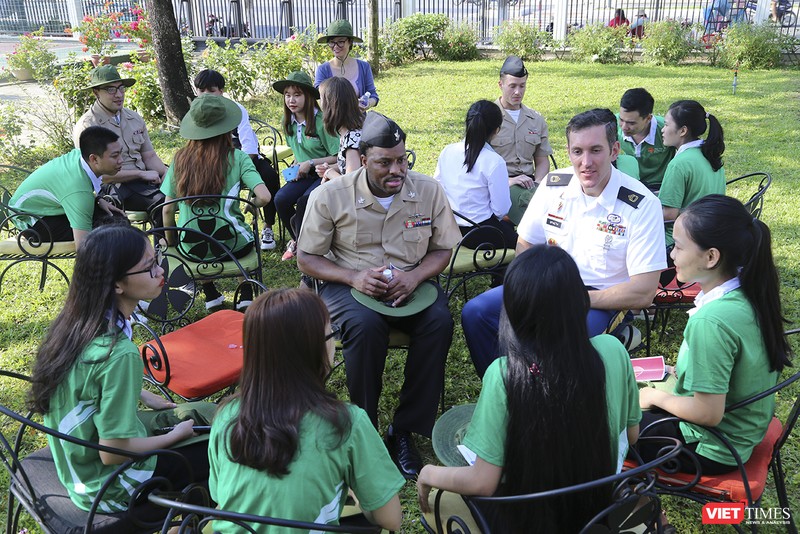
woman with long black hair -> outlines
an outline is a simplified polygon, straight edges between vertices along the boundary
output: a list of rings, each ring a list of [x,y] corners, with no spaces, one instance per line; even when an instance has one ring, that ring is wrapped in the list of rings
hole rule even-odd
[[[512,205],[508,181],[508,175],[505,160],[491,148],[489,142],[499,131],[503,119],[501,110],[495,103],[485,100],[479,100],[470,106],[465,119],[465,137],[463,141],[446,146],[439,157],[434,176],[443,186],[452,209],[481,226],[492,226],[500,231],[495,240],[495,234],[477,232],[473,234],[462,244],[473,249],[482,242],[489,242],[500,248],[512,248],[516,246],[517,236],[512,223],[504,218]],[[462,235],[466,235],[472,228],[468,222],[456,216]]]
[[[701,104],[692,100],[682,100],[673,103],[666,114],[662,131],[664,145],[677,148],[675,157],[667,165],[659,193],[659,199],[663,207],[664,221],[675,221],[681,210],[699,198],[712,194],[725,194],[726,181],[722,158],[725,148],[723,129],[716,117],[705,110]],[[673,224],[666,224],[666,247],[671,247],[673,243]],[[700,137],[707,132],[706,139]]]
[[[330,370],[338,327],[331,324],[323,301],[312,292],[296,289],[280,289],[260,295],[246,312],[244,324],[244,363],[239,391],[222,406],[214,420],[209,447],[210,473],[209,486],[212,497],[222,509],[294,520],[337,524],[350,488],[368,519],[388,530],[400,530],[401,514],[398,492],[404,482],[366,413],[361,409],[338,400],[335,394],[325,389],[325,379]],[[233,533],[241,530],[228,523],[215,520],[214,531]]]
[[[774,412],[774,395],[727,413],[726,407],[748,398],[775,385],[783,368],[790,365],[790,347],[784,335],[778,276],[771,252],[771,235],[768,227],[750,214],[738,200],[721,195],[709,195],[689,205],[676,220],[674,230],[675,245],[671,253],[679,280],[698,283],[702,290],[697,297],[686,326],[675,369],[677,380],[673,393],[645,387],[640,392],[640,404],[643,409],[658,408],[680,418],[685,422],[662,422],[648,434],[678,437],[693,451],[704,475],[722,474],[736,469],[736,461],[728,449],[710,432],[699,425],[715,427],[728,439],[744,463],[749,459],[753,449],[764,437]],[[665,417],[664,412],[647,412],[643,415],[642,428]],[[681,467],[686,472],[695,472],[694,462],[684,460]],[[641,452],[645,461],[657,453],[643,448]]]
[[[510,265],[505,280],[500,332],[502,357],[494,361],[484,374],[482,391],[463,444],[478,455],[474,465],[467,467],[442,467],[427,465],[421,470],[417,484],[421,508],[427,512],[431,487],[467,495],[516,495],[560,488],[601,478],[618,472],[628,443],[636,442],[641,412],[636,403],[638,397],[632,364],[619,340],[606,334],[589,339],[585,318],[590,302],[574,260],[562,248],[539,244],[522,253]],[[610,488],[599,488],[559,499],[504,506],[489,516],[496,532],[578,532],[585,523],[611,503]]]
[[[29,398],[31,409],[44,415],[45,424],[77,438],[136,453],[172,447],[193,435],[193,420],[184,421],[164,435],[148,436],[146,428],[137,416],[138,401],[153,409],[175,408],[174,404],[142,388],[143,364],[137,347],[131,340],[130,317],[140,300],[148,300],[160,295],[164,281],[164,271],[152,246],[141,231],[127,226],[115,225],[101,227],[89,233],[78,251],[72,278],[64,307],[50,327],[37,353]],[[120,463],[128,458],[86,448],[80,445],[48,437],[59,479],[67,489],[73,503],[82,510],[89,510],[100,489]],[[150,457],[134,464],[112,480],[98,508],[101,513],[118,513],[126,510],[132,493],[139,484],[155,476],[165,476],[177,489],[193,481],[191,476],[174,459]],[[206,480],[208,465],[205,442],[176,449],[187,457],[194,470],[194,480]]]

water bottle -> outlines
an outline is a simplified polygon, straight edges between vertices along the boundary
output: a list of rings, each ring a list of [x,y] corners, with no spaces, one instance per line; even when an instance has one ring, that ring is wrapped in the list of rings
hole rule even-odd
[[[371,92],[366,92],[360,97],[359,102],[360,105],[365,108],[369,105],[369,100],[371,96]]]

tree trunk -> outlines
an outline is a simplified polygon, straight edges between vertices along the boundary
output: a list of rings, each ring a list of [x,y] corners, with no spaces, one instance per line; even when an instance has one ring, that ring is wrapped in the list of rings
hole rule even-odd
[[[368,49],[368,61],[372,67],[373,74],[378,74],[380,67],[380,56],[378,46],[379,21],[378,10],[378,0],[368,0],[367,4],[368,20],[368,34],[369,42],[367,43]]]
[[[188,111],[193,95],[182,53],[180,36],[171,0],[145,0],[153,35],[153,43],[159,76],[159,82],[163,97],[167,119],[171,124],[178,124]]]

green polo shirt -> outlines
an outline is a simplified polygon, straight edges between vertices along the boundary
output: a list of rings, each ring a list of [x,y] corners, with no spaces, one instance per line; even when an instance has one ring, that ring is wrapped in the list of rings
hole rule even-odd
[[[677,380],[673,394],[680,396],[692,396],[695,392],[726,395],[726,406],[742,401],[777,384],[778,373],[770,370],[766,349],[754,310],[741,289],[736,289],[713,301],[707,303],[690,317],[684,331],[684,339],[680,348],[676,365]],[[774,395],[724,414],[716,429],[729,440],[744,462],[750,458],[753,449],[764,437],[774,412],[775,400]],[[736,461],[725,446],[710,432],[699,426],[683,422],[680,427],[687,443],[697,443],[696,454],[727,465],[736,465]]]
[[[299,125],[293,122],[289,126],[288,131],[285,132],[287,144],[292,148],[296,162],[301,163],[313,159],[323,158],[336,155],[339,150],[339,137],[331,135],[326,131],[323,122],[321,113],[317,112],[315,116],[316,133],[317,137],[310,137],[305,135],[305,125]],[[299,141],[297,135],[297,127],[301,128],[301,136]]]
[[[638,390],[629,356],[619,341],[611,335],[600,335],[592,338],[591,342],[603,362],[606,376],[606,404],[612,453],[614,457],[614,466],[621,465],[619,461],[626,451],[620,451],[619,442],[620,435],[630,427],[637,425],[641,419]],[[505,382],[507,357],[500,357],[491,364],[484,375],[481,393],[463,443],[485,461],[500,467],[504,466],[508,418],[507,397]],[[555,409],[555,407],[536,407],[540,409]]]
[[[668,164],[675,154],[675,147],[665,147],[663,143],[662,129],[664,125],[664,118],[660,116],[652,116],[657,125],[655,133],[654,144],[650,144],[646,141],[642,142],[639,155],[636,154],[636,146],[630,141],[625,140],[621,127],[618,127],[618,137],[620,144],[620,153],[634,157],[638,160],[640,181],[652,190],[658,190],[661,184]],[[619,113],[617,117],[619,124]]]
[[[92,182],[81,164],[81,153],[79,149],[74,149],[66,154],[52,160],[40,167],[28,176],[19,186],[9,202],[11,207],[34,214],[40,217],[66,215],[72,229],[88,231],[92,230],[92,221],[94,210],[95,192]],[[34,224],[34,220],[15,217],[13,223],[23,231]]]
[[[668,164],[659,193],[659,200],[664,207],[683,209],[696,200],[711,194],[724,194],[726,186],[724,166],[715,172],[699,147],[684,149]],[[665,225],[666,246],[670,246],[674,243],[673,236],[673,223]]]

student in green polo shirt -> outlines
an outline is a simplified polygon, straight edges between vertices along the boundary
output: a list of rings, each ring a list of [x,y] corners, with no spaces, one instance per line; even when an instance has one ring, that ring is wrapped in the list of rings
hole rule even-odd
[[[320,95],[319,90],[314,87],[310,77],[305,72],[297,71],[288,75],[286,79],[273,83],[273,89],[283,95],[284,103],[283,133],[294,154],[295,164],[283,172],[286,183],[275,195],[275,205],[278,216],[289,231],[292,238],[282,259],[287,261],[296,255],[296,244],[308,199],[312,191],[321,184],[321,178],[316,171],[316,166],[326,163],[334,165],[339,148],[339,137],[326,131],[318,102]]]
[[[664,145],[678,149],[675,158],[668,164],[659,193],[659,199],[663,207],[664,221],[676,221],[681,209],[698,199],[711,194],[725,194],[726,181],[722,158],[725,148],[723,130],[721,125],[715,116],[706,112],[702,105],[693,100],[681,100],[672,104],[667,112],[662,133]],[[672,231],[672,223],[668,222],[665,226],[666,244],[668,248],[673,245]],[[699,138],[708,131],[705,141]]]
[[[550,490],[599,479],[619,471],[628,444],[637,442],[641,412],[637,404],[638,392],[629,356],[618,340],[605,334],[589,339],[585,318],[590,301],[576,263],[567,252],[556,246],[536,245],[517,256],[506,273],[500,333],[502,356],[491,364],[483,378],[483,387],[463,444],[478,455],[474,465],[466,467],[424,466],[417,480],[420,506],[427,513],[433,500],[432,487],[466,495],[518,495]],[[550,502],[535,501],[502,508],[503,514],[491,514],[492,532],[527,532],[533,524],[542,532],[576,532],[612,502],[608,487],[583,492],[554,508]],[[445,492],[442,520],[456,510],[461,518],[470,516],[457,508],[464,503],[460,498],[450,499]],[[574,451],[592,435],[590,447],[580,447],[580,455]],[[570,514],[559,513],[558,509],[570,509]]]
[[[43,415],[45,425],[82,440],[135,453],[174,447],[187,458],[194,472],[190,474],[176,458],[148,456],[110,478],[127,458],[47,436],[59,480],[66,487],[73,504],[88,512],[104,484],[109,483],[97,508],[99,513],[129,512],[131,519],[146,511],[137,506],[128,511],[129,502],[136,488],[152,477],[164,477],[177,488],[206,479],[208,470],[206,441],[182,446],[178,443],[193,436],[193,420],[186,420],[164,435],[149,436],[146,427],[136,414],[139,401],[151,409],[170,409],[176,405],[142,388],[143,363],[137,347],[132,341],[130,317],[139,302],[158,297],[164,284],[164,271],[152,246],[142,231],[120,224],[101,227],[89,233],[77,253],[72,279],[63,309],[51,325],[36,355],[29,398],[30,408]]]
[[[74,241],[77,247],[92,228],[94,220],[107,216],[124,216],[124,212],[97,196],[101,186],[101,175],[115,175],[122,166],[121,145],[118,135],[104,127],[92,126],[84,130],[79,137],[79,147],[39,167],[21,183],[8,203],[19,215],[12,217],[13,224],[22,231],[30,230],[25,236],[32,240],[35,232],[42,241]],[[29,213],[36,217],[26,217],[22,213]]]
[[[356,406],[342,402],[325,388],[325,379],[331,369],[338,327],[332,324],[323,301],[312,292],[299,289],[279,289],[260,295],[247,310],[244,321],[244,360],[239,391],[225,402],[214,419],[209,444],[210,477],[209,486],[211,496],[220,509],[285,519],[338,525],[350,490],[354,493],[365,516],[383,529],[399,531],[401,522],[401,511],[398,493],[404,482],[366,413]],[[213,523],[214,531],[226,534],[240,533],[242,529],[228,522],[218,520]],[[291,534],[295,529],[273,527],[258,531],[276,534]]]
[[[754,448],[764,437],[773,415],[775,403],[773,395],[727,413],[727,407],[749,398],[775,385],[782,370],[789,364],[790,347],[784,335],[778,276],[772,257],[770,231],[764,223],[754,218],[738,200],[720,195],[709,195],[689,205],[675,222],[673,257],[678,276],[682,281],[699,283],[702,290],[697,297],[686,326],[675,369],[677,380],[673,394],[649,387],[640,389],[640,404],[643,409],[659,408],[667,413],[644,412],[642,420],[642,428],[672,415],[682,418],[680,424],[672,421],[657,424],[649,434],[675,437],[682,440],[697,459],[704,475],[724,474],[736,469],[736,460],[726,446],[704,427],[715,427],[731,444],[743,462],[747,462]],[[695,472],[695,464],[681,455],[683,472]],[[654,457],[658,452],[643,446],[640,451],[645,461]]]
[[[653,116],[654,100],[648,91],[643,88],[634,88],[626,91],[623,95],[620,102],[618,137],[620,144],[620,154],[634,156],[638,162],[639,168],[639,178],[651,191],[658,191],[660,187],[668,163],[675,156],[675,149],[664,144],[661,131],[664,124],[664,117]]]

